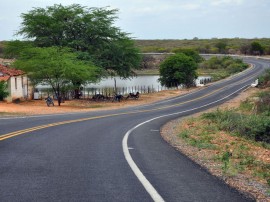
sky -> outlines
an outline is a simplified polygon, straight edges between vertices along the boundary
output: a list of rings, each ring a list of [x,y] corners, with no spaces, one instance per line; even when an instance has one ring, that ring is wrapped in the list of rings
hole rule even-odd
[[[108,6],[112,9],[119,9],[118,18],[115,25],[120,27],[122,31],[130,33],[130,37],[137,39],[192,39],[196,37],[200,39],[223,38],[233,38],[237,37],[242,38],[270,38],[270,0],[74,0],[0,0],[0,41],[9,40],[22,39],[22,37],[14,35],[19,29],[22,21],[21,14],[27,13],[37,7],[45,8],[55,4],[70,5],[75,3],[88,7],[104,7]]]

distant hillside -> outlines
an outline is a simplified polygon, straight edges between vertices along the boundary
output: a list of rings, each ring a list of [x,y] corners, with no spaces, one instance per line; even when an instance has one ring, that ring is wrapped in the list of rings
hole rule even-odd
[[[196,38],[192,40],[134,40],[137,47],[143,52],[172,52],[178,48],[190,48],[198,50],[201,53],[218,53],[241,54],[239,53],[253,54],[251,44],[254,42],[258,42],[262,46],[263,50],[263,54],[270,55],[270,38],[254,39],[244,39],[240,38],[226,39],[219,39],[215,38],[211,39],[198,39]]]
[[[172,52],[176,49],[183,48],[189,48],[197,50],[201,53],[210,53],[214,54],[216,53],[239,54],[262,55],[270,55],[270,38],[250,39],[237,38],[229,39],[226,38],[222,39],[212,38],[214,39],[199,39],[195,38],[191,40],[172,40],[168,39],[160,40],[134,40],[136,46],[144,53],[148,52],[161,52],[159,53],[168,52]],[[0,41],[0,58],[3,53],[4,45],[5,41]],[[251,46],[253,45],[254,41],[256,46]]]

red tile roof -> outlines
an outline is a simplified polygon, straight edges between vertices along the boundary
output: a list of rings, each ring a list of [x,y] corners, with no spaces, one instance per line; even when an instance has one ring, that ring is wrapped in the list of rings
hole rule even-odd
[[[0,64],[0,72],[4,74],[4,76],[16,76],[23,75],[24,73],[23,71],[11,68],[8,67]]]
[[[0,82],[2,81],[6,81],[11,77],[9,76],[0,76]]]

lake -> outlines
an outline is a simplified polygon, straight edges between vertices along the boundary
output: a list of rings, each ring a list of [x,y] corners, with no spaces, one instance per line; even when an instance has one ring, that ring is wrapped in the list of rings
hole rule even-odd
[[[145,76],[139,76],[129,79],[121,79],[118,77],[116,77],[116,83],[119,93],[123,94],[131,92],[136,92],[138,91],[143,93],[144,92],[150,92],[159,91],[165,89],[165,87],[162,87],[158,80],[159,76],[157,75],[150,75]],[[106,79],[102,79],[99,83],[93,84],[93,83],[85,85],[83,88],[84,93],[93,94],[105,92],[102,90],[106,89],[106,91],[109,89],[113,89],[114,87],[114,78],[108,78]],[[207,76],[199,76],[197,80],[196,79],[196,83],[201,83],[204,79],[211,80],[211,77]],[[51,88],[47,85],[37,85],[36,88],[39,91],[43,91],[46,89]],[[112,91],[114,90],[109,90]]]

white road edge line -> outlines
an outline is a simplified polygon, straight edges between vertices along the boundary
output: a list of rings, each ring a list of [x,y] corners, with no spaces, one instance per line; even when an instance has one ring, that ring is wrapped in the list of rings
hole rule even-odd
[[[155,202],[163,202],[165,201],[153,186],[147,179],[138,167],[132,158],[129,151],[128,142],[128,138],[131,133],[137,128],[145,124],[157,119],[170,116],[181,114],[187,112],[196,110],[213,104],[226,99],[236,93],[241,91],[249,85],[247,85],[220,99],[202,106],[195,108],[183,111],[170,114],[168,114],[156,117],[141,123],[137,125],[128,131],[125,135],[122,141],[122,146],[124,155],[129,165],[136,176],[142,184],[146,190]]]

